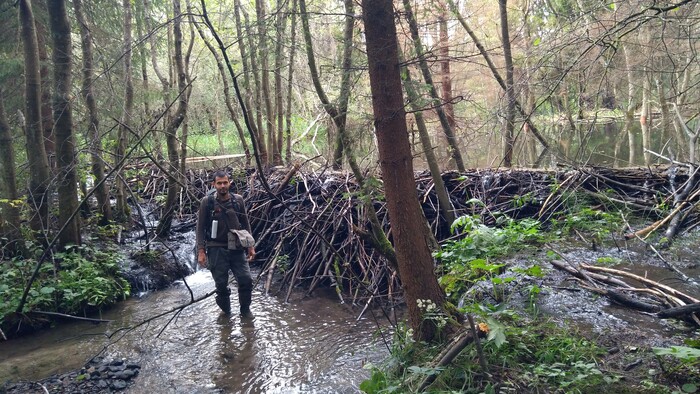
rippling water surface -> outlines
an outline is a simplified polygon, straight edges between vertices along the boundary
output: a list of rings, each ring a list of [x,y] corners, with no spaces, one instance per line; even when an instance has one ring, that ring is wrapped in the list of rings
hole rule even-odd
[[[171,313],[132,331],[120,331],[109,339],[105,335],[189,302],[190,295],[185,286],[181,284],[163,291],[156,292],[139,299],[133,298],[104,314],[102,318],[114,320],[106,325],[96,326],[89,323],[69,323],[44,333],[0,344],[0,377],[2,381],[23,379],[36,380],[57,372],[78,368],[108,344],[104,354],[109,358],[123,357],[142,365],[141,373],[127,392],[136,393],[356,393],[360,382],[370,374],[362,366],[368,362],[380,362],[387,354],[375,321],[369,315],[356,322],[360,309],[341,305],[336,297],[320,296],[284,303],[277,297],[254,292],[252,309],[255,319],[251,322],[242,321],[237,315],[222,316],[212,297],[186,307],[178,314]],[[206,294],[215,288],[210,273],[204,269],[186,278],[196,298]],[[232,305],[237,307],[236,290],[232,290]]]

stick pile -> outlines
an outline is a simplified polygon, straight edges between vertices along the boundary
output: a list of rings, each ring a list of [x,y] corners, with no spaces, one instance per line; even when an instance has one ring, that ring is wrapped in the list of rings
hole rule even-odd
[[[400,286],[397,275],[386,262],[362,237],[361,232],[369,229],[359,188],[352,175],[328,170],[305,173],[295,169],[275,168],[265,175],[268,183],[280,200],[271,198],[260,183],[259,174],[252,170],[232,170],[232,191],[243,195],[257,242],[256,249],[262,270],[259,280],[267,291],[283,292],[288,299],[293,288],[303,287],[308,295],[319,287],[333,286],[341,300],[354,303],[367,303],[372,299],[393,302],[399,294]],[[690,177],[675,169],[671,175],[668,168],[633,168],[625,169],[583,168],[560,170],[503,169],[472,170],[466,173],[446,172],[442,175],[457,216],[472,214],[480,215],[484,223],[495,223],[495,214],[505,214],[515,218],[531,217],[546,221],[564,207],[566,198],[583,193],[589,197],[593,206],[622,206],[656,220],[662,218],[662,212],[657,207],[672,200],[672,191]],[[416,174],[417,193],[430,226],[438,241],[451,237],[450,224],[441,217],[432,177],[427,172]],[[180,229],[192,229],[199,201],[207,193],[211,173],[203,170],[190,170],[187,174],[187,191],[181,199]],[[156,196],[164,191],[167,178],[156,170],[149,170],[149,181],[134,187],[145,200],[154,201]],[[385,202],[378,198],[372,203],[390,239],[391,234]],[[689,211],[684,222],[687,227],[698,224],[698,215]],[[483,204],[474,204],[475,198]]]

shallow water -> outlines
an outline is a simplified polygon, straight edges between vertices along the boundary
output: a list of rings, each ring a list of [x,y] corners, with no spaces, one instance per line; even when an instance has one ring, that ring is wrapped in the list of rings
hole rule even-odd
[[[256,318],[251,322],[243,322],[237,315],[221,316],[212,296],[188,306],[179,313],[171,313],[132,331],[120,331],[109,339],[104,334],[113,334],[122,327],[132,326],[156,314],[190,303],[190,295],[183,283],[168,289],[125,301],[101,316],[113,322],[97,326],[90,323],[70,322],[45,332],[0,344],[0,381],[37,380],[52,374],[78,368],[105,347],[104,355],[109,358],[125,358],[142,366],[141,372],[127,392],[136,393],[356,393],[360,382],[370,375],[362,366],[369,362],[379,363],[388,354],[371,314],[356,322],[360,309],[342,305],[329,294],[295,301],[286,304],[277,297],[254,292],[252,310]],[[214,287],[209,271],[202,270],[186,278],[195,299],[212,291]],[[234,288],[231,303],[237,305]]]

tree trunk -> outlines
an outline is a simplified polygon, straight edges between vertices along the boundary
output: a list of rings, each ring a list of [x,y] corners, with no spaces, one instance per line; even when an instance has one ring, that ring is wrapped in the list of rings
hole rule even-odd
[[[292,139],[291,135],[292,121],[292,104],[293,82],[294,61],[296,52],[296,26],[297,4],[297,0],[293,0],[291,12],[291,28],[290,49],[288,69],[287,89],[286,108],[285,120],[286,124],[285,132],[286,134],[286,143],[285,156],[287,163],[290,163],[292,159],[291,146]]]
[[[344,146],[345,141],[347,109],[350,95],[350,81],[352,74],[351,66],[352,62],[352,47],[354,32],[354,19],[352,14],[353,6],[352,2],[348,0],[344,0],[346,11],[345,23],[343,41],[343,58],[341,67],[342,71],[340,93],[337,107],[331,103],[322,86],[317,68],[314,54],[311,34],[305,0],[299,0],[300,12],[302,24],[302,32],[304,36],[307,59],[313,84],[317,94],[324,108],[333,121],[337,133],[335,141],[332,165],[335,170],[342,169]]]
[[[447,140],[451,156],[458,170],[462,172],[466,170],[454,131],[449,122],[442,105],[443,104],[438,95],[427,62],[425,58],[426,54],[419,34],[417,22],[413,13],[411,5],[409,0],[403,0],[406,18],[408,22],[416,53],[425,84],[427,85],[434,106],[438,115],[442,128]]]
[[[515,142],[514,132],[515,110],[515,97],[513,71],[513,61],[511,53],[511,49],[507,8],[507,0],[499,0],[499,10],[501,30],[501,36],[506,72],[506,110],[504,134],[503,143],[504,152],[503,159],[503,165],[507,167],[511,167],[513,158],[513,150]]]
[[[229,82],[229,77],[226,71],[220,55],[216,49],[209,41],[199,23],[191,23],[196,27],[201,39],[205,44],[215,59],[222,83],[224,96],[224,101],[229,114],[229,118],[234,122],[246,159],[246,163],[251,163],[251,153],[242,126],[241,126],[234,108]],[[218,127],[211,127],[216,131],[217,138],[219,145],[220,154],[225,154],[225,150],[221,137],[221,133]],[[207,113],[211,123],[211,116],[209,108],[205,107]],[[217,112],[216,125],[218,126],[218,110]]]
[[[416,193],[416,188],[402,94],[396,30],[391,0],[362,0],[373,110],[380,164],[383,176],[387,204],[400,276],[408,309],[409,322],[417,340],[433,341],[438,339],[438,328],[434,319],[424,319],[425,310],[418,305],[431,301],[444,313],[445,295],[438,283],[433,268],[433,261],[424,229],[424,218]],[[448,334],[451,327],[447,327]]]
[[[93,77],[94,73],[92,41],[91,32],[82,12],[82,0],[74,0],[73,2],[76,19],[79,24],[83,62],[82,74],[83,75],[81,95],[85,102],[87,109],[87,134],[89,139],[92,173],[96,187],[95,196],[97,201],[98,211],[101,216],[100,220],[100,224],[106,224],[112,220],[112,212],[110,202],[109,193],[106,182],[101,182],[104,177],[105,171],[105,166],[102,157],[102,142],[101,135],[99,131],[99,121],[98,114],[93,86]]]
[[[56,155],[55,136],[53,126],[52,101],[51,94],[51,79],[49,66],[51,63],[47,49],[48,32],[45,24],[46,20],[42,16],[48,16],[48,11],[46,7],[46,2],[35,1],[32,6],[39,11],[35,13],[38,17],[35,21],[40,64],[39,70],[41,81],[41,111],[44,142],[50,173],[54,172],[56,165]]]
[[[31,228],[43,239],[48,228],[48,212],[49,204],[47,198],[47,190],[49,182],[49,166],[44,144],[41,111],[41,97],[38,46],[33,13],[29,0],[19,0],[19,17],[21,25],[21,34],[24,50],[25,76],[25,121],[26,151],[30,172],[29,198],[28,203],[32,213],[30,219]]]
[[[649,79],[649,75],[645,72],[643,75],[642,100],[642,105],[640,117],[640,122],[642,133],[642,144],[644,161],[645,165],[650,165],[651,161],[651,155],[647,150],[651,148],[651,123],[652,119],[650,99],[650,91],[651,87]]]
[[[450,66],[450,50],[448,30],[448,11],[447,6],[443,0],[438,3],[440,8],[439,15],[439,38],[440,44],[439,51],[440,55],[442,98],[448,123],[454,131],[456,125],[454,108],[452,90],[452,78]]]
[[[250,76],[252,72],[250,64],[250,60],[248,55],[243,33],[243,24],[241,18],[242,9],[241,8],[240,0],[234,0],[234,13],[236,29],[236,40],[238,44],[243,72],[243,86],[245,90],[244,104],[250,114],[248,118],[251,131],[255,136],[255,141],[260,141],[259,128],[255,121],[257,112],[255,106],[251,105],[251,89],[253,88]],[[255,145],[254,150],[257,149],[260,155],[259,147]]]
[[[77,163],[72,123],[71,92],[71,67],[72,69],[70,26],[67,15],[65,0],[46,0],[49,10],[51,35],[53,43],[52,59],[54,68],[53,76],[54,86],[53,112],[55,136],[57,145],[57,152],[59,223],[61,231],[58,235],[59,239],[59,247],[64,248],[70,244],[81,244],[79,217],[76,213],[79,209],[78,198],[78,183],[76,171]]]
[[[252,74],[254,106],[246,106],[250,109],[254,108],[253,113],[254,117],[249,117],[250,120],[255,119],[254,123],[256,124],[254,129],[256,134],[257,148],[258,155],[266,167],[269,163],[267,147],[263,125],[262,100],[260,74],[260,69],[258,65],[257,52],[254,50],[257,46],[253,39],[252,29],[249,22],[247,14],[245,10],[241,9],[243,14],[247,41],[250,48],[250,73]]]
[[[256,9],[258,40],[258,44],[260,67],[262,101],[265,112],[263,116],[266,125],[267,157],[267,164],[272,164],[274,161],[276,139],[274,135],[275,124],[270,89],[269,72],[268,45],[266,23],[266,13],[265,0],[255,0]]]
[[[18,201],[19,197],[16,185],[15,162],[15,157],[11,130],[9,125],[4,107],[4,99],[2,90],[0,87],[0,236],[6,238],[8,250],[12,256],[23,249],[23,241],[20,230],[20,214]]]
[[[163,91],[165,92],[169,91],[170,85],[169,81],[160,69],[157,59],[157,48],[155,38],[155,30],[151,25],[151,19],[149,15],[151,13],[149,0],[143,0],[144,16],[144,23],[147,31],[151,64],[151,65],[156,76],[161,85]],[[163,157],[162,144],[161,136],[155,132],[152,135],[154,149],[156,153],[156,157],[161,158]],[[167,97],[163,99],[166,107],[171,103]],[[166,114],[163,118],[167,118]]]
[[[283,51],[283,41],[285,34],[287,11],[286,13],[287,2],[278,1],[278,7],[276,19],[276,33],[274,79],[275,103],[276,127],[273,136],[274,140],[272,153],[273,157],[273,164],[278,165],[282,165],[283,134],[284,120],[284,97],[282,85],[282,77],[284,56]]]
[[[409,67],[404,65],[403,70],[404,81],[403,85],[408,97],[408,100],[411,104],[423,151],[431,173],[442,214],[445,219],[447,226],[450,226],[455,220],[454,208],[450,200],[450,198],[442,178],[437,158],[434,151],[426,125],[418,104],[419,98],[410,75]]]
[[[124,84],[124,102],[118,131],[117,142],[115,153],[115,165],[119,165],[123,160],[128,144],[128,136],[129,134],[128,125],[132,123],[132,115],[134,94],[133,89],[132,66],[132,9],[130,0],[123,0],[123,19],[124,23],[123,30],[123,40]],[[127,203],[126,188],[122,176],[117,176],[122,180],[116,181],[116,205],[113,214],[116,221],[123,222],[127,222],[130,217],[130,210]],[[122,174],[120,168],[118,174]]]
[[[182,176],[179,172],[177,131],[180,126],[186,117],[187,105],[187,83],[182,51],[183,37],[181,29],[181,18],[182,20],[180,0],[173,0],[173,17],[174,61],[176,67],[178,88],[180,93],[178,101],[178,106],[175,112],[171,118],[165,130],[169,162],[168,171],[168,185],[166,201],[163,211],[164,211],[156,231],[159,237],[164,237],[169,234],[177,203],[177,197],[180,190],[180,185]]]
[[[147,123],[151,116],[150,102],[148,94],[150,90],[147,66],[148,56],[147,51],[147,47],[144,42],[142,45],[138,45],[139,56],[139,60],[141,71],[141,79],[143,92],[146,92],[142,96],[144,109],[142,121],[143,123]],[[144,24],[145,24],[145,7],[143,2],[136,2],[136,11],[135,18],[138,37],[145,37],[146,35]]]

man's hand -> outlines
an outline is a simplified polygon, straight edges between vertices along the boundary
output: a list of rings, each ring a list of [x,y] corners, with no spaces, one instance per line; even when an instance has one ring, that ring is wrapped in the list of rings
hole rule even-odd
[[[254,246],[247,249],[249,250],[248,251],[247,258],[248,262],[253,261],[255,258],[256,254]]]
[[[198,252],[198,263],[202,268],[206,268],[207,264],[207,260],[205,250],[203,249],[199,249]]]

